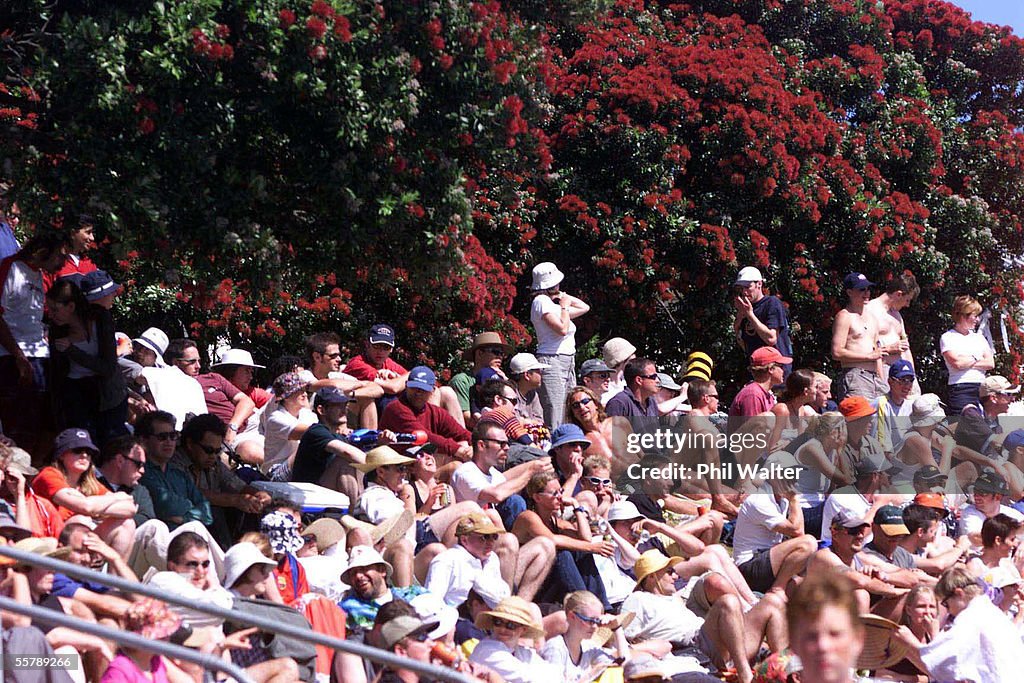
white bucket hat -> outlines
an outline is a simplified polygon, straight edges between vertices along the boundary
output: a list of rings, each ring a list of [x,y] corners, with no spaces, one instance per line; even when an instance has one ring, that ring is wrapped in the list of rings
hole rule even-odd
[[[564,278],[564,274],[560,271],[554,263],[548,262],[543,262],[535,266],[532,271],[533,282],[532,287],[532,291],[541,291],[550,289],[561,283]]]
[[[215,367],[225,365],[237,365],[255,368],[265,368],[265,366],[257,364],[254,361],[251,353],[245,350],[231,348],[224,351],[221,355],[219,361],[211,367]]]
[[[146,330],[138,337],[131,341],[138,343],[147,348],[155,352],[157,356],[157,366],[164,366],[163,356],[169,343],[169,339],[165,332],[156,327],[151,327]]]
[[[252,566],[260,564],[276,567],[276,562],[266,557],[252,542],[240,542],[231,547],[224,555],[224,586],[230,589]]]
[[[369,546],[356,546],[351,551],[349,557],[349,563],[345,570],[341,573],[341,579],[344,583],[349,584],[347,577],[350,571],[357,568],[368,567],[376,565],[384,565],[386,569],[386,575],[389,580],[393,573],[393,568],[391,564],[385,560],[381,554],[375,549]]]
[[[635,346],[625,339],[620,337],[615,337],[608,340],[604,345],[602,349],[602,353],[605,364],[610,368],[614,369],[634,355],[637,350]]]

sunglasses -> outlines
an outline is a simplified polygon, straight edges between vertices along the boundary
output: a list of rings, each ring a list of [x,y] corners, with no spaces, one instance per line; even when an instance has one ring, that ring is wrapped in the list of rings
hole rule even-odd
[[[513,405],[517,405],[519,401],[520,400],[516,397],[511,397],[503,396],[504,400],[508,402]]]
[[[471,534],[484,542],[496,542],[498,539],[498,534],[494,533],[489,534]]]
[[[526,628],[523,624],[496,617],[492,617],[492,626],[495,628],[503,628],[511,630]]]
[[[311,534],[307,535],[304,535],[301,537],[304,543],[304,544],[308,545],[316,542],[316,536]]]
[[[422,632],[416,633],[407,637],[417,642],[425,642],[430,639],[429,632]]]
[[[585,623],[593,625],[600,625],[602,621],[600,617],[589,617],[579,613],[580,612],[572,612],[576,617]]]
[[[486,346],[479,349],[479,350],[498,356],[504,356],[505,354],[504,348],[499,346]]]
[[[176,441],[180,434],[178,431],[169,431],[165,432],[154,433],[152,437],[160,441]]]
[[[225,446],[221,445],[214,447],[207,446],[200,443],[196,445],[198,445],[206,454],[211,455],[215,455],[220,453],[224,451],[224,447]]]
[[[188,561],[181,564],[191,570],[195,570],[200,568],[209,568],[211,561],[209,559],[202,561]]]
[[[658,376],[656,372],[648,375],[640,375],[639,377],[643,379],[650,380],[658,380]]]
[[[612,485],[612,480],[609,478],[601,478],[592,476],[587,478],[590,484],[596,486],[604,486],[606,487]]]
[[[541,494],[553,497],[555,498],[563,496],[563,491],[564,490],[560,489],[553,492],[548,492],[544,491],[538,492]]]
[[[488,438],[484,437],[479,440],[484,441],[490,442],[496,444],[501,448],[505,448],[509,446],[509,440],[503,440]]]
[[[571,407],[576,408],[583,406],[588,405],[593,402],[593,399],[589,397],[586,397],[570,403]]]
[[[136,469],[140,470],[144,469],[146,464],[144,461],[132,458],[126,455],[122,455],[122,457],[134,465]]]

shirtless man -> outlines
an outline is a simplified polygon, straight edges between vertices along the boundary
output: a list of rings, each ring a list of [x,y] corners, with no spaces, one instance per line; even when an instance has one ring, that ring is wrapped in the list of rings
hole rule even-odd
[[[865,307],[865,312],[874,316],[878,324],[878,341],[884,353],[883,362],[890,366],[900,359],[908,361],[914,367],[914,359],[907,340],[906,330],[901,311],[919,295],[920,289],[913,274],[906,272],[902,275],[893,277],[886,283],[884,293],[870,300]],[[920,388],[916,379],[909,395],[913,397],[920,395]]]
[[[838,312],[833,325],[832,346],[832,358],[840,363],[842,370],[836,384],[835,393],[837,401],[854,394],[873,400],[889,390],[882,371],[883,352],[878,343],[878,324],[875,317],[864,310],[870,299],[870,289],[874,284],[861,273],[850,273],[842,280],[848,297],[847,306]]]

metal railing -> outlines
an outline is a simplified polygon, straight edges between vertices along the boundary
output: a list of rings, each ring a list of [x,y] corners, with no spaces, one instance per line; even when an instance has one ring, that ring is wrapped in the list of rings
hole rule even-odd
[[[123,592],[156,598],[170,604],[187,608],[247,626],[254,626],[264,631],[275,633],[363,658],[386,666],[405,669],[435,680],[457,683],[479,683],[478,679],[447,668],[402,657],[390,652],[356,642],[337,638],[258,615],[244,614],[211,604],[199,604],[150,585],[127,580],[124,578],[8,546],[0,546],[0,555],[11,558],[22,564],[46,568],[75,578],[109,586]]]
[[[241,668],[227,660],[189,648],[157,640],[151,640],[130,632],[114,629],[94,622],[90,622],[50,609],[34,605],[26,605],[6,597],[0,597],[0,609],[30,617],[35,622],[66,627],[84,633],[113,641],[119,644],[141,649],[154,653],[190,662],[201,666],[205,669],[212,669],[224,672],[238,683],[254,683],[253,679]],[[36,655],[41,653],[7,653],[8,657],[16,655]],[[4,672],[0,669],[0,683],[4,681]],[[83,663],[80,657],[78,663]]]

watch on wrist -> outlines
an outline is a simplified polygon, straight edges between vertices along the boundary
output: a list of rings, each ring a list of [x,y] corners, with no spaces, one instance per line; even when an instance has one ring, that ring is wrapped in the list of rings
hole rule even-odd
[[[229,429],[237,433],[239,430],[239,425],[235,423],[231,422],[228,426]]]

